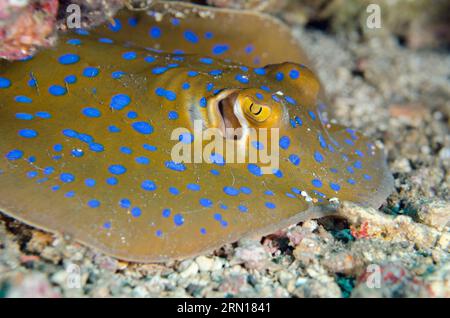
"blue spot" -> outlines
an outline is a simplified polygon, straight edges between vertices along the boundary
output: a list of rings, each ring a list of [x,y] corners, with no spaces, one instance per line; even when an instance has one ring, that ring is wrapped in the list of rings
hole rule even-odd
[[[115,95],[111,98],[110,107],[116,110],[121,110],[130,104],[131,100],[131,99],[128,95],[124,94],[119,94]]]
[[[108,127],[108,131],[111,133],[117,133],[121,131],[120,128],[116,127],[118,126],[112,125]]]
[[[281,178],[283,177],[283,172],[282,174],[281,170],[277,169],[275,169],[274,168],[273,173],[276,177]]]
[[[15,101],[21,103],[31,103],[32,101],[32,99],[26,96],[20,95],[15,97]]]
[[[65,195],[66,198],[73,198],[75,195],[75,191],[68,191]]]
[[[186,170],[186,166],[182,163],[176,163],[172,161],[166,161],[165,164],[166,168],[176,171],[181,172]]]
[[[212,76],[218,76],[222,74],[224,72],[221,70],[215,69],[217,70],[213,70],[208,73]]]
[[[138,207],[134,207],[131,209],[131,213],[133,217],[138,217],[140,216],[142,212],[140,208]]]
[[[85,116],[93,118],[97,118],[101,116],[101,112],[97,109],[92,107],[86,107],[88,108],[84,108],[82,112]]]
[[[128,199],[124,198],[119,201],[120,208],[121,207],[125,209],[127,209],[131,207],[131,201]]]
[[[212,36],[214,36],[212,32],[205,32],[204,36],[205,36],[206,39],[210,39],[214,37]]]
[[[101,202],[95,199],[94,199],[92,201],[91,199],[88,203],[88,206],[91,208],[96,208],[100,207],[101,204],[99,203]]]
[[[184,219],[182,215],[180,214],[175,214],[173,218],[173,220],[176,226],[179,226],[183,225],[184,221]]]
[[[114,177],[111,177],[106,180],[107,184],[112,185],[117,185],[118,183],[118,179]]]
[[[179,118],[179,116],[177,112],[175,111],[169,111],[168,116],[169,120],[175,120]]]
[[[58,60],[60,64],[67,65],[73,64],[77,63],[80,59],[80,58],[78,55],[74,54],[66,54],[61,56],[60,56]]]
[[[184,32],[184,38],[188,41],[195,44],[196,42],[197,44],[199,40],[197,35],[192,31],[190,30],[188,30]]]
[[[206,90],[209,92],[214,88],[214,84],[212,83],[208,83],[206,86]]]
[[[187,73],[189,77],[194,77],[198,75],[198,73],[199,72],[195,71],[189,70],[191,71],[187,71],[189,72]]]
[[[364,153],[359,150],[355,150],[355,154],[356,154],[360,157],[364,157]]]
[[[241,212],[248,212],[248,208],[247,207],[243,205],[239,205],[238,208]]]
[[[254,70],[255,74],[260,75],[265,75],[266,73],[265,69],[263,68],[255,68]]]
[[[53,173],[55,170],[53,167],[46,167],[43,172],[45,175],[49,175]]]
[[[34,115],[36,115],[36,117],[44,119],[48,119],[51,118],[51,114],[47,112],[38,112]]]
[[[197,184],[196,184],[191,183],[187,185],[187,189],[191,190],[192,191],[198,191],[200,190],[200,186]]]
[[[77,79],[75,75],[69,75],[65,77],[64,81],[68,84],[72,84],[76,83]]]
[[[177,96],[175,92],[167,90],[166,89],[165,94],[166,99],[170,100],[168,101],[172,101],[176,100]]]
[[[55,144],[53,148],[55,150],[53,151],[59,152],[63,150],[63,146],[60,144]]]
[[[325,140],[321,134],[319,134],[318,137],[320,145],[323,148],[327,148],[327,144]]]
[[[358,169],[361,169],[362,168],[362,164],[361,161],[357,160],[357,162],[356,160],[353,166]]]
[[[211,207],[212,205],[212,201],[206,198],[201,198],[199,201],[200,204],[205,207]]]
[[[295,100],[294,98],[293,100],[293,98],[289,96],[285,96],[285,100],[289,103],[293,105],[296,105],[297,104]]]
[[[0,77],[0,88],[9,88],[11,85],[11,81],[9,79],[2,77]]]
[[[148,157],[141,156],[140,157],[136,157],[135,160],[136,162],[140,164],[147,165],[150,163],[150,159],[146,158]]]
[[[220,175],[220,172],[215,169],[212,169],[211,168],[210,173],[216,176]]]
[[[156,59],[152,56],[146,56],[144,59],[145,62],[150,63],[154,62]]]
[[[179,135],[179,141],[184,142],[182,143],[188,144],[192,143],[194,139],[194,136],[190,133],[184,133]]]
[[[149,123],[145,122],[136,122],[132,124],[133,129],[137,132],[142,134],[147,135],[153,133],[154,129],[153,128]]]
[[[266,201],[265,206],[270,209],[275,209],[276,207],[277,206],[273,203],[271,202],[267,202]]]
[[[279,145],[281,148],[285,150],[289,148],[290,144],[290,138],[287,136],[282,136],[279,141]]]
[[[203,57],[199,59],[200,62],[206,64],[211,64],[213,63],[213,59],[211,58],[209,58]]]
[[[73,174],[67,173],[62,173],[60,176],[60,180],[65,183],[70,183],[74,181],[75,180],[75,176]]]
[[[50,94],[51,94],[55,96],[61,96],[66,94],[67,92],[66,88],[59,85],[51,85],[48,90]]]
[[[256,93],[255,95],[258,99],[263,100],[264,98],[264,96],[260,93]]]
[[[131,60],[136,59],[137,55],[135,52],[131,51],[130,52],[126,52],[122,54],[122,57],[127,60]]]
[[[168,70],[168,69],[169,68],[165,67],[160,66],[162,67],[157,67],[152,70],[152,73],[156,75],[158,75],[162,74]]]
[[[27,173],[27,177],[31,179],[36,177],[38,174],[39,173],[35,171],[31,171]]]
[[[239,190],[233,187],[227,186],[223,188],[223,191],[228,195],[233,196],[237,196],[239,194]]]
[[[85,29],[81,28],[77,28],[76,30],[75,28],[75,33],[79,35],[89,35],[89,32]]]
[[[79,39],[69,39],[71,40],[67,40],[66,43],[72,45],[79,45],[81,44],[81,40]]]
[[[110,173],[117,175],[120,175],[126,173],[127,169],[122,165],[110,165],[108,169]]]
[[[83,150],[79,149],[73,149],[71,152],[72,156],[79,158],[83,156],[84,154]]]
[[[206,107],[207,105],[207,99],[204,97],[202,97],[199,102],[200,107]]]
[[[162,215],[164,218],[168,218],[171,214],[171,213],[170,209],[166,209],[168,208],[164,209],[163,208]]]
[[[363,177],[364,179],[369,181],[373,179],[372,178],[371,176],[367,174],[363,174]]]
[[[247,165],[248,171],[256,176],[260,176],[262,175],[261,168],[255,164],[251,163]]]
[[[252,193],[252,190],[250,188],[246,187],[241,187],[240,190],[242,193],[247,194],[247,195]]]
[[[212,52],[213,54],[218,55],[222,54],[228,51],[229,47],[228,45],[224,44],[218,44],[213,47]]]
[[[289,161],[294,165],[297,166],[300,164],[301,160],[298,156],[299,155],[293,154],[292,153],[289,157]]]
[[[113,42],[114,41],[108,38],[100,38],[98,41],[102,43],[108,44],[112,44]]]
[[[157,186],[156,185],[153,181],[149,180],[144,180],[146,181],[143,181],[141,185],[142,189],[146,190],[147,191],[152,191],[156,190]]]
[[[254,148],[258,150],[262,150],[264,149],[264,145],[261,142],[257,141],[252,141],[251,143]]]
[[[219,213],[215,213],[213,216],[216,221],[221,221],[222,219],[222,215]]]
[[[161,37],[161,33],[162,33],[160,28],[155,26],[150,29],[150,36],[153,38],[157,39]]]
[[[107,230],[111,228],[111,222],[105,222],[103,225],[104,228],[107,229]]]
[[[276,80],[278,81],[282,81],[284,78],[284,74],[281,72],[277,72],[275,76]]]
[[[120,31],[122,29],[122,25],[119,19],[115,18],[114,19],[114,24],[110,23],[109,22],[109,27],[111,31],[116,32]]]
[[[70,138],[74,138],[78,137],[78,133],[75,131],[71,129],[66,129],[61,132],[65,135],[65,136]]]
[[[249,83],[249,79],[243,75],[239,74],[238,73],[235,77],[235,79],[241,83],[245,84]]]
[[[189,89],[190,88],[190,84],[187,82],[186,82],[182,84],[182,89],[185,90]]]
[[[33,115],[32,114],[24,113],[16,113],[15,117],[20,120],[31,120],[33,119]]]
[[[38,136],[38,134],[35,130],[31,129],[23,129],[19,131],[19,135],[24,138],[34,138]]]
[[[37,87],[37,80],[35,78],[31,78],[28,82],[28,85],[31,87]]]
[[[157,147],[152,145],[147,144],[143,144],[143,148],[146,150],[153,152],[157,150]]]
[[[311,183],[312,183],[312,185],[319,188],[322,187],[322,182],[318,179],[313,179]]]
[[[78,135],[78,139],[81,141],[89,144],[94,142],[94,138],[90,135],[82,133],[79,133]]]
[[[181,192],[175,187],[170,187],[169,190],[170,193],[174,195],[177,195]]]
[[[127,117],[131,119],[136,119],[138,116],[137,112],[133,111],[129,111],[127,114]]]
[[[89,149],[92,151],[97,152],[103,152],[104,150],[104,146],[101,144],[97,143],[93,143],[89,145]]]
[[[335,183],[330,183],[329,185],[331,189],[335,191],[339,191],[340,189],[340,185]]]
[[[320,152],[316,151],[314,154],[314,155],[315,160],[319,163],[322,163],[324,161],[324,157],[323,156]]]
[[[18,160],[22,158],[24,153],[20,150],[11,150],[6,156],[7,159],[12,161],[14,160]]]
[[[225,160],[223,156],[221,154],[217,153],[213,153],[210,155],[210,159],[212,163],[218,165],[218,166],[222,166],[225,165]]]
[[[128,20],[128,24],[133,27],[137,26],[138,22],[138,19],[133,17],[130,17]]]
[[[300,75],[298,70],[292,69],[289,74],[290,78],[295,79],[297,79],[299,76]]]
[[[316,116],[314,112],[312,111],[310,111],[308,112],[312,120],[316,120]]]
[[[133,152],[131,148],[123,146],[121,148],[120,146],[120,151],[125,154],[132,154],[132,152]]]
[[[122,78],[122,76],[126,74],[125,72],[121,71],[115,71],[111,73],[112,78],[114,79],[118,79]]]
[[[94,67],[85,67],[83,71],[83,76],[91,78],[92,77],[96,77],[99,73],[99,69]]]
[[[250,44],[251,45],[247,45],[245,48],[245,52],[248,54],[251,54],[253,52],[254,48],[254,46]]]

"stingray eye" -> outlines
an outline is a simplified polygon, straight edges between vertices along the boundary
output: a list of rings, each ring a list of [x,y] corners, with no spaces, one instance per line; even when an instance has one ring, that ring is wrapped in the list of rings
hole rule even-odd
[[[249,98],[245,98],[243,102],[243,110],[246,115],[246,116],[255,121],[259,122],[263,122],[267,120],[270,116],[272,111],[271,108],[265,105],[259,104],[254,102]]]

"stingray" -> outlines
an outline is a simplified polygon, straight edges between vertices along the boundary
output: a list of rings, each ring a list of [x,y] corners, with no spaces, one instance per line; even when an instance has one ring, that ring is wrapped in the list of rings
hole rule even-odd
[[[120,11],[112,23],[91,30],[79,29],[61,34],[57,45],[21,61],[0,63],[0,210],[6,214],[40,229],[64,234],[114,257],[135,262],[157,262],[184,258],[204,253],[246,236],[265,235],[292,224],[331,213],[333,204],[345,200],[379,208],[394,186],[383,152],[370,140],[354,130],[323,120],[318,107],[324,100],[319,81],[310,68],[305,54],[287,27],[273,17],[249,12],[207,8],[188,4],[159,2],[145,12]]]

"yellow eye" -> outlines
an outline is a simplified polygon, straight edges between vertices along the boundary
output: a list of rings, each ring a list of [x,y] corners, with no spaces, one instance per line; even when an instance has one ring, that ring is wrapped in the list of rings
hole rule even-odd
[[[245,98],[242,105],[243,110],[246,115],[250,118],[258,122],[263,122],[269,118],[272,112],[270,107],[260,104],[254,102],[249,98]]]

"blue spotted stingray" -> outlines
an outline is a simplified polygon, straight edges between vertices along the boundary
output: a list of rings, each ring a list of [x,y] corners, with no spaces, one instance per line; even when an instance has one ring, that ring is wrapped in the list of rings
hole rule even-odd
[[[121,12],[111,24],[91,30],[78,29],[61,35],[58,45],[25,60],[12,63],[3,61],[0,66],[0,210],[26,223],[48,231],[62,233],[112,256],[131,261],[150,262],[184,258],[206,252],[248,235],[263,235],[304,220],[329,214],[331,204],[345,200],[378,207],[392,190],[392,178],[387,169],[383,152],[365,137],[349,128],[323,121],[317,107],[321,97],[320,84],[313,72],[304,65],[307,61],[300,47],[284,25],[270,17],[253,13],[214,9],[176,3],[158,3],[145,13]],[[198,137],[194,134],[195,122],[200,122],[201,132],[213,127],[222,133],[221,138],[237,147],[247,159],[250,150],[278,149],[279,166],[266,174],[262,160],[233,163],[219,148],[209,152],[209,162],[174,161],[171,152],[177,143],[193,149]],[[250,127],[258,134],[264,129],[277,129],[277,138],[250,142]],[[187,129],[173,138],[173,132],[181,126]],[[240,134],[228,134],[228,128],[242,129]],[[205,147],[209,141],[200,140],[200,146]]]

